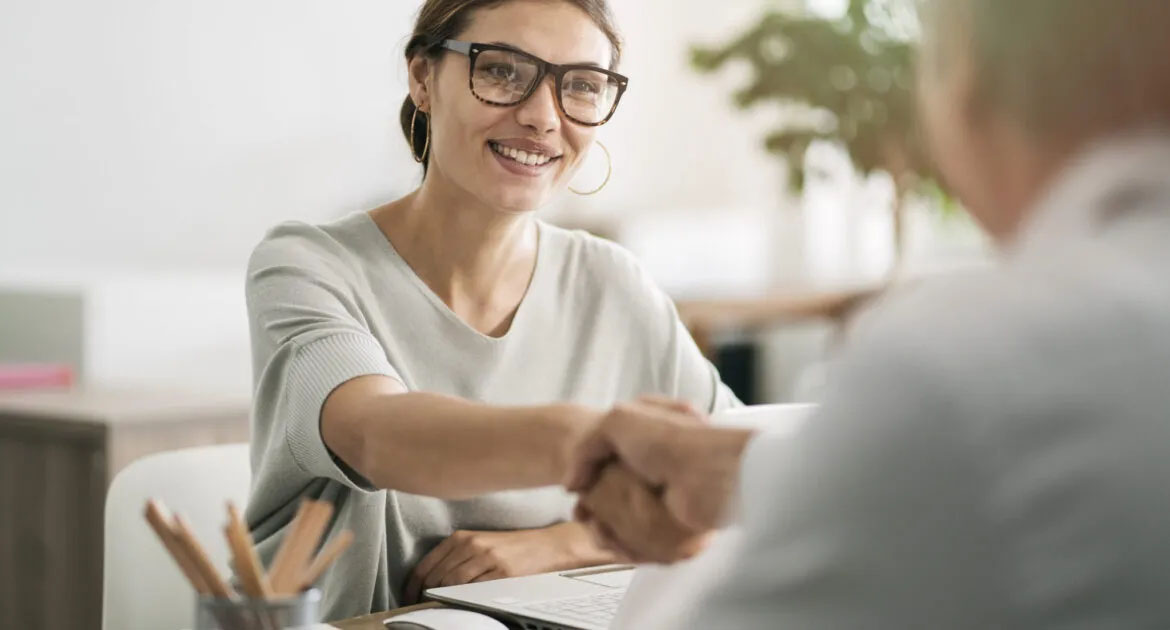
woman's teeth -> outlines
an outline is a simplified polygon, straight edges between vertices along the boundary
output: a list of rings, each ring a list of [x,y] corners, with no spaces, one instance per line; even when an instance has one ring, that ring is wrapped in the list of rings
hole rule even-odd
[[[536,153],[531,153],[502,145],[494,142],[489,142],[490,147],[498,154],[511,159],[517,162],[531,166],[543,166],[553,159],[548,156]]]

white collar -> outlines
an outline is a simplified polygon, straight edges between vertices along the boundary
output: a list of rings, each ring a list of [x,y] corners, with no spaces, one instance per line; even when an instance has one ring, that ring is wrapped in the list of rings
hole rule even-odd
[[[1077,237],[1093,237],[1108,220],[1105,215],[1118,206],[1132,204],[1133,195],[1170,195],[1170,129],[1160,128],[1116,136],[1093,144],[1072,159],[1057,177],[1026,220],[1014,250],[1018,253],[1047,248]]]

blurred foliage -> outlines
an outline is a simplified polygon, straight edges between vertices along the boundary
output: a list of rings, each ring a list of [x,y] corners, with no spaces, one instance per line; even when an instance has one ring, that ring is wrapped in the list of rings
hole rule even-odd
[[[692,64],[702,72],[713,72],[736,60],[746,60],[755,71],[752,81],[733,95],[737,106],[744,109],[766,102],[778,102],[786,106],[785,124],[769,133],[764,141],[768,150],[786,159],[795,189],[803,188],[805,153],[811,143],[820,139],[843,145],[860,172],[888,171],[902,193],[922,187],[940,191],[916,127],[914,62],[919,29],[912,0],[851,0],[843,16],[831,18],[774,10],[766,13],[755,26],[725,46],[691,48]]]

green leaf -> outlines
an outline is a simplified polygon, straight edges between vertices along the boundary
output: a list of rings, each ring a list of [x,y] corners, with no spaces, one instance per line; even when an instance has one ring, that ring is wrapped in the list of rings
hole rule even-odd
[[[732,61],[747,61],[754,70],[749,81],[735,90],[731,98],[737,107],[748,108],[764,103],[798,104],[827,113],[835,123],[832,129],[804,129],[787,124],[770,131],[763,139],[768,150],[786,160],[795,181],[804,184],[803,153],[814,139],[825,139],[844,146],[856,167],[863,172],[885,170],[911,174],[924,181],[937,181],[916,126],[914,87],[915,25],[913,0],[851,0],[845,18],[833,20],[777,11],[765,12],[756,24],[723,46],[694,46],[690,50],[691,63],[699,72],[714,73]]]

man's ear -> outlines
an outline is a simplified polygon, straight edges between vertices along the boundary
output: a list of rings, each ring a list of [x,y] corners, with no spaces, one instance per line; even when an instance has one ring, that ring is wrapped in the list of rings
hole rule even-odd
[[[410,96],[418,109],[424,113],[429,112],[433,77],[434,61],[424,54],[418,54],[408,62],[408,76]]]

